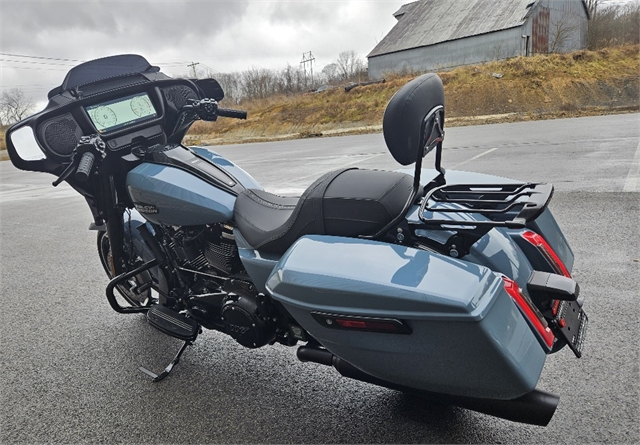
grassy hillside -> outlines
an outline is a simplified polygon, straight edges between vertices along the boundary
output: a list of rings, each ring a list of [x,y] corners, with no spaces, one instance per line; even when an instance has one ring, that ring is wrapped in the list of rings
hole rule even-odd
[[[448,72],[439,73],[445,86],[447,126],[612,113],[638,110],[640,97],[640,45],[616,47],[595,51],[580,51],[569,54],[514,58],[506,61],[464,67]],[[358,87],[346,93],[344,88],[329,89],[320,93],[277,97],[235,105],[222,104],[229,107],[246,109],[249,113],[248,121],[222,119],[214,123],[197,122],[191,129],[185,142],[192,144],[215,144],[316,136],[355,132],[380,131],[383,112],[389,99],[403,85],[414,76],[389,76],[384,83]],[[4,132],[0,131],[0,160],[7,159],[4,144]]]
[[[610,48],[598,51],[580,51],[569,54],[513,58],[509,60],[459,68],[449,72],[439,73],[445,86],[447,121],[448,126],[480,123],[573,116],[638,110],[640,93],[640,46]],[[294,96],[273,97],[266,100],[247,102],[236,107],[249,111],[248,121],[222,119],[214,123],[196,122],[188,136],[188,142],[210,144],[294,137],[325,135],[347,131],[379,131],[384,109],[391,96],[413,76],[389,76],[384,83],[358,87],[346,93],[343,88],[330,89],[323,92]]]

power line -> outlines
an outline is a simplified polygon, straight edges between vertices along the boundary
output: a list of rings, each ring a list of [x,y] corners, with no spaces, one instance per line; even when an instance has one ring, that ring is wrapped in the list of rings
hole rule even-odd
[[[7,68],[23,70],[32,70],[49,71],[53,71],[66,72],[69,70],[67,69],[45,68],[32,67],[12,66],[7,66],[3,68]]]
[[[75,62],[86,62],[83,60],[71,59],[57,58],[38,56],[22,55],[18,54],[0,53],[0,55],[6,56],[17,57],[46,60],[64,61]]]
[[[87,61],[85,60],[73,59],[59,58],[40,56],[25,55],[21,54],[0,53],[1,56],[19,57],[32,59],[43,60],[61,61],[68,62],[76,62],[83,63]],[[183,65],[188,62],[182,61],[173,61],[171,62],[155,62],[156,64],[161,65]],[[22,63],[27,63],[29,62],[22,61]],[[18,60],[14,62],[19,62]]]
[[[15,63],[30,64],[44,65],[53,66],[71,67],[73,66],[63,64],[59,64],[47,62],[26,61],[22,60],[15,60],[0,58],[0,61],[5,62]]]

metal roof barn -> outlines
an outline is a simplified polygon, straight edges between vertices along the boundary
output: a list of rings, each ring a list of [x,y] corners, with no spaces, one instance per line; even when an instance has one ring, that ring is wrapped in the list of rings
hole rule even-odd
[[[580,49],[586,47],[586,35],[589,16],[585,2],[581,0],[420,0],[402,6],[394,15],[399,21],[368,55],[370,77],[377,78],[388,72],[442,70],[462,65],[479,63],[535,53],[562,52]]]

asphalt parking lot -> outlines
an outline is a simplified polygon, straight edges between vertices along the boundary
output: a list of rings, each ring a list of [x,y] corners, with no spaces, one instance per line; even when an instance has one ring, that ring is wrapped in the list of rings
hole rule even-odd
[[[452,128],[447,131],[443,161],[445,168],[469,170],[519,179],[554,183],[556,190],[551,207],[575,253],[574,277],[580,284],[590,322],[583,359],[576,359],[568,349],[548,358],[538,388],[560,395],[560,407],[548,427],[522,425],[454,407],[440,405],[345,378],[325,366],[297,362],[294,348],[279,346],[248,350],[221,334],[206,331],[186,353],[170,377],[155,385],[137,367],[143,365],[159,372],[178,349],[180,343],[152,329],[141,315],[120,315],[112,311],[103,295],[107,281],[96,254],[95,233],[87,230],[91,215],[83,199],[67,186],[51,187],[52,176],[18,171],[8,162],[0,163],[0,323],[2,353],[0,373],[0,443],[506,443],[640,443],[639,299],[640,293],[640,114]],[[362,168],[398,169],[386,150],[382,134],[213,147],[252,174],[268,190],[285,194],[298,194],[320,174],[349,164]],[[434,155],[427,156],[425,166],[432,164]]]

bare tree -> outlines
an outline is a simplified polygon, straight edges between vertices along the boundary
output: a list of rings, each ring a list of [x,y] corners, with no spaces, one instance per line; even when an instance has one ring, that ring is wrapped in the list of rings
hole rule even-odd
[[[600,0],[586,0],[587,10],[588,8],[589,14],[591,19],[594,19],[596,17],[599,4]]]
[[[336,63],[343,80],[357,80],[355,79],[365,71],[364,64],[355,51],[351,50],[339,53]]]
[[[328,84],[335,84],[339,82],[341,78],[341,72],[340,68],[337,63],[330,63],[323,68],[321,72],[325,79]]]
[[[575,36],[580,28],[580,24],[573,15],[566,11],[554,20],[551,21],[551,26],[549,32],[549,53],[565,52],[575,50],[578,48],[578,42]]]
[[[224,100],[234,104],[238,104],[242,97],[242,88],[240,82],[240,75],[237,73],[216,73],[209,76],[210,77],[215,78],[220,84],[225,94],[225,98]]]
[[[595,1],[595,8],[591,14],[588,36],[588,49],[595,50],[609,46],[639,43],[640,39],[640,0],[636,0],[625,5],[605,5],[594,0],[591,1]]]
[[[27,97],[21,89],[17,88],[13,88],[3,92],[0,96],[0,123],[5,124],[11,124],[19,121],[28,116],[35,106],[31,99]]]

